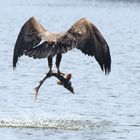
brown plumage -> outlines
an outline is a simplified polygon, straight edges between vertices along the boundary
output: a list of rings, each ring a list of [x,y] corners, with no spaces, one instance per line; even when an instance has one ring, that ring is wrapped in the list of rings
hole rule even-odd
[[[22,27],[17,39],[14,50],[13,61],[13,67],[15,68],[19,57],[25,54],[26,55],[35,59],[48,58],[48,63],[50,70],[51,73],[52,71],[52,57],[56,55],[56,66],[58,70],[58,73],[61,74],[59,70],[60,60],[61,62],[62,53],[65,53],[70,50],[74,48],[76,48],[80,50],[85,54],[86,54],[90,56],[94,56],[103,71],[105,71],[105,74],[108,74],[111,70],[111,60],[110,51],[108,45],[106,41],[95,25],[91,23],[91,22],[84,18],[83,18],[78,21],[67,31],[63,33],[53,33],[49,32],[33,17],[31,17]]]

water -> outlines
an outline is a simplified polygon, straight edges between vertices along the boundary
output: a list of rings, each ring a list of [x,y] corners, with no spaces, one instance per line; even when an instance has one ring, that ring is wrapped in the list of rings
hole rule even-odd
[[[140,124],[140,87],[140,71],[140,43],[139,39],[140,35],[139,27],[140,21],[140,5],[138,1],[110,1],[79,0],[64,1],[54,0],[50,1],[38,0],[12,0],[14,1],[6,0],[1,2],[0,7],[0,41],[1,39],[0,46],[0,93],[1,97],[0,104],[0,136],[2,140],[22,140],[26,139],[37,140],[53,140],[79,140],[83,139],[88,140],[121,140],[125,139],[130,140],[139,140]],[[112,58],[112,73],[108,76],[104,76],[97,63],[94,59],[83,55],[80,51],[74,50],[64,55],[61,65],[61,71],[67,73],[73,73],[72,81],[75,91],[75,95],[70,94],[69,92],[62,87],[56,85],[56,79],[54,78],[47,80],[41,88],[36,102],[34,102],[34,96],[33,89],[43,77],[48,70],[47,65],[47,60],[36,60],[26,57],[21,58],[16,71],[13,71],[12,66],[12,59],[14,44],[22,24],[31,16],[35,16],[49,31],[65,31],[77,20],[83,17],[90,19],[100,30],[105,37],[110,47]]]

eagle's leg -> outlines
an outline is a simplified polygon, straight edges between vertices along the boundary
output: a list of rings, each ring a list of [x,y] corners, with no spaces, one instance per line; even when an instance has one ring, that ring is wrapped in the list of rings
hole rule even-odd
[[[49,56],[48,59],[48,63],[49,69],[50,69],[48,73],[52,74],[53,73],[52,70],[52,64],[53,66],[52,61],[53,61],[52,58],[53,60],[52,56]]]
[[[62,54],[60,52],[58,55],[57,53],[56,60],[56,64],[55,62],[57,69],[58,76],[59,75],[66,75],[64,73],[60,72],[59,68],[62,57]]]

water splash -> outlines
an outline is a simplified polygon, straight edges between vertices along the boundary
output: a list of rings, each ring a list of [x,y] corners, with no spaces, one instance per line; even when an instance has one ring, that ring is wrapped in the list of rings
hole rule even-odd
[[[50,129],[54,129],[71,130],[80,130],[87,129],[92,130],[98,127],[98,128],[103,127],[109,124],[109,122],[105,121],[97,122],[93,122],[90,120],[73,120],[57,119],[51,119],[47,118],[49,119],[36,118],[32,119],[22,118],[7,118],[5,119],[0,119],[0,127],[4,127],[21,128],[33,128]]]

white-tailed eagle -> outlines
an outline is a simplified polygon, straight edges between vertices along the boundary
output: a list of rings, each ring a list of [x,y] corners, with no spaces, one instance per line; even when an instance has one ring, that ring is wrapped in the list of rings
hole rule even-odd
[[[33,17],[31,17],[22,27],[17,39],[14,50],[13,61],[13,67],[15,68],[19,57],[23,55],[26,55],[35,59],[39,59],[46,58],[48,59],[49,72],[52,73],[52,59],[56,54],[56,60],[57,74],[61,74],[59,68],[62,56],[62,54],[74,48],[81,50],[81,52],[85,54],[85,55],[94,56],[103,71],[107,74],[111,71],[111,59],[109,47],[106,41],[100,32],[95,25],[88,20],[84,18],[80,19],[65,32],[56,33],[52,33],[47,30]]]

